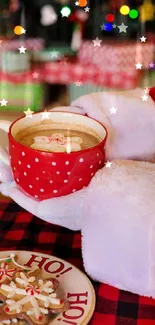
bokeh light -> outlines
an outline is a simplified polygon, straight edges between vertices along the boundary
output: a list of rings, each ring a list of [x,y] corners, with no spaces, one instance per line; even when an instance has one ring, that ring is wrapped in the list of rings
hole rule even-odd
[[[67,17],[71,14],[71,10],[68,6],[64,6],[61,10],[61,12],[62,16],[66,16]]]
[[[87,5],[87,0],[79,0],[78,3],[79,1],[79,6],[82,7],[88,6]]]
[[[113,27],[111,23],[105,23],[104,26],[104,30],[109,32],[112,31]]]
[[[139,14],[137,10],[136,9],[132,9],[131,11],[130,9],[129,16],[130,18],[135,19],[137,18]]]
[[[106,17],[106,21],[109,22],[113,22],[114,20],[115,19],[113,14],[107,14]]]
[[[120,13],[123,15],[128,15],[130,10],[130,8],[128,6],[124,5],[120,8]]]
[[[18,35],[22,35],[24,32],[24,28],[21,26],[15,26],[14,31],[15,34]]]

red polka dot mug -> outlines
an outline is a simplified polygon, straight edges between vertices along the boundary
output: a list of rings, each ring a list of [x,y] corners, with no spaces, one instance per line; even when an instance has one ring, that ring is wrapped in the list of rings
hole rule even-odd
[[[40,201],[54,197],[64,196],[79,190],[87,186],[96,172],[105,165],[105,145],[107,137],[107,130],[102,124],[95,120],[86,116],[75,113],[56,111],[51,112],[37,113],[30,116],[28,115],[19,119],[14,122],[0,121],[0,128],[8,133],[9,143],[9,155],[7,158],[6,153],[1,153],[0,158],[6,163],[10,164],[13,172],[14,179],[20,189],[30,196]],[[74,124],[81,126],[86,130],[89,128],[95,132],[100,138],[100,142],[96,145],[87,149],[69,152],[49,152],[41,150],[37,150],[19,143],[16,139],[16,134],[23,129],[40,123],[43,119],[47,119],[52,122],[65,123],[73,128]]]

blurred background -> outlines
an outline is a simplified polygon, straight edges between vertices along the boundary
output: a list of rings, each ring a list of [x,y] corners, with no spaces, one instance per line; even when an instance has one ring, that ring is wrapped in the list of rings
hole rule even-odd
[[[71,101],[84,94],[96,91],[106,90],[110,91],[114,90],[130,89],[140,86],[147,89],[155,84],[155,0],[74,0],[0,0],[0,118],[12,120],[22,115],[25,110],[38,111],[45,109],[49,109],[56,106],[68,105]],[[4,138],[0,132],[1,144]]]

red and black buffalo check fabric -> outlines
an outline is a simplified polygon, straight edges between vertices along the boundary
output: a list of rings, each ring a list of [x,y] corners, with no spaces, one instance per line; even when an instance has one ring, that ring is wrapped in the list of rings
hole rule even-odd
[[[84,271],[83,266],[81,252],[81,236],[80,232],[74,232],[62,227],[56,226],[45,222],[32,215],[13,202],[8,200],[0,199],[0,250],[27,250],[41,252],[54,255],[66,260]],[[110,286],[92,281],[96,294],[96,304],[95,311],[89,325],[155,325],[155,299],[146,298],[127,292],[122,291]]]

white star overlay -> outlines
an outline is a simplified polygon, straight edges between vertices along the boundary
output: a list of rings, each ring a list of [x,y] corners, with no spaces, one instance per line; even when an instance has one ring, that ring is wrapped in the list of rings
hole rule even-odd
[[[51,58],[54,59],[58,59],[60,57],[60,53],[58,51],[54,50],[50,52]]]
[[[135,63],[136,69],[142,69],[142,64],[141,63],[137,63],[136,65]]]
[[[38,78],[39,74],[40,73],[35,72],[32,74],[33,78]]]
[[[40,113],[42,117],[42,120],[47,119],[49,119],[51,112],[43,111],[45,112]]]
[[[3,106],[7,106],[5,105],[9,102],[4,99],[3,99],[0,101],[1,107]]]
[[[149,94],[149,88],[145,88],[144,91],[146,94]]]
[[[103,24],[99,27],[101,27],[101,31],[105,30],[105,25]]]
[[[84,8],[85,13],[86,12],[89,12],[91,10],[89,9],[91,8],[88,7]]]
[[[82,86],[84,84],[80,81],[76,81],[78,82],[75,82],[75,85],[78,87]]]
[[[105,167],[107,168],[111,168],[112,162],[108,161],[105,163]]]
[[[26,118],[32,118],[32,113],[33,115],[34,111],[31,111],[29,107],[26,112],[25,110],[24,113],[26,116]]]
[[[94,47],[98,46],[101,47],[102,40],[100,40],[97,36],[96,39],[91,41],[94,43]]]
[[[114,107],[110,108],[111,115],[112,114],[116,114],[117,110],[117,108]]]
[[[70,14],[70,10],[68,10],[65,8],[67,10],[63,11],[65,10],[61,11],[62,18],[63,17],[67,17],[68,18]]]
[[[142,101],[147,101],[148,97],[145,93],[141,98],[142,98]]]
[[[129,27],[125,25],[124,24],[123,22],[120,26],[116,26],[119,28],[119,33],[123,33],[122,32],[126,33],[127,31],[125,30]]]
[[[27,49],[22,46],[19,48],[18,48],[20,52],[20,54],[22,53],[26,53],[25,52]]]
[[[146,40],[147,38],[143,36],[140,38],[141,42],[146,42]]]

